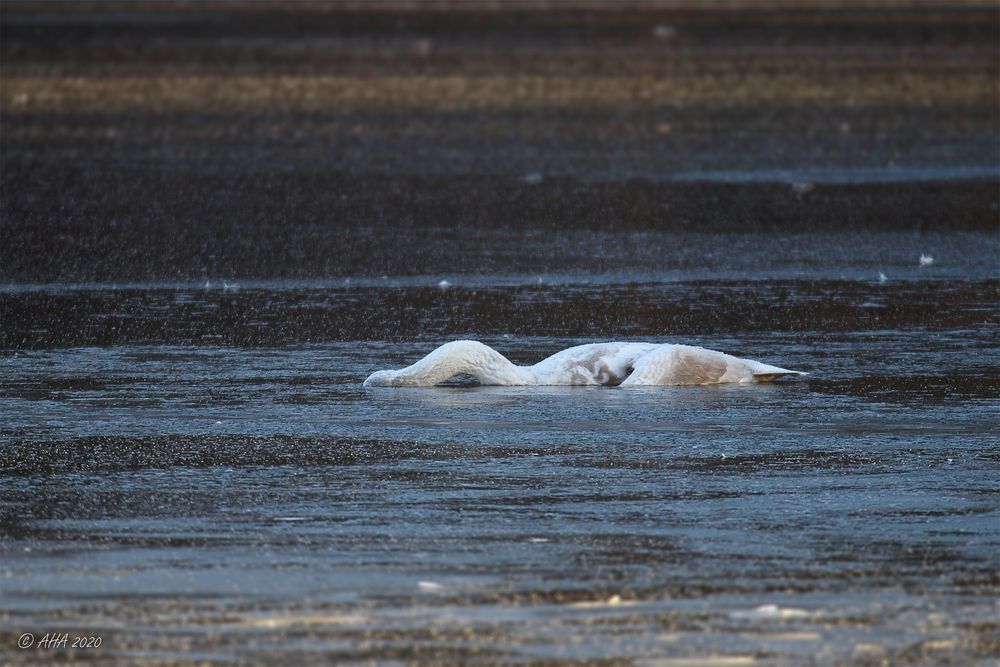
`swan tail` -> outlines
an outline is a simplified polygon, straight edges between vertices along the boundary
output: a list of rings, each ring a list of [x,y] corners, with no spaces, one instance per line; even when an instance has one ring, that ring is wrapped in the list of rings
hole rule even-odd
[[[796,371],[784,369],[779,369],[769,372],[756,372],[752,374],[753,382],[763,383],[772,382],[779,378],[786,376],[804,376],[809,374],[806,372]]]

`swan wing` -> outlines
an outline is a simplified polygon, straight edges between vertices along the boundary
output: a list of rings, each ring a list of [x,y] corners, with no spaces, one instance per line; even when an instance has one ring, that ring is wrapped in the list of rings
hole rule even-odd
[[[620,342],[582,344],[563,350],[530,367],[538,385],[594,385],[617,386],[629,375],[635,360],[643,354],[655,348],[655,344]]]

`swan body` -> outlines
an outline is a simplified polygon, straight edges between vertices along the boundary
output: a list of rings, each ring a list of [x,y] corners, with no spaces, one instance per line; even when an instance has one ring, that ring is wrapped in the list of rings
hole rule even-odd
[[[434,386],[456,375],[465,374],[473,376],[485,385],[526,386],[530,385],[561,386],[585,385],[606,386],[655,386],[769,382],[781,376],[806,374],[698,347],[684,345],[623,342],[585,344],[563,350],[531,366],[517,366],[491,347],[477,341],[463,340],[446,343],[412,365],[398,370],[382,370],[372,373],[364,382],[364,387],[417,387]]]

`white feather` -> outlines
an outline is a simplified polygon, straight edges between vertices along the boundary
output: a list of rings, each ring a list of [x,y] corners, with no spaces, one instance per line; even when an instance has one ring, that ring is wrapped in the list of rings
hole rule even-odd
[[[587,344],[563,350],[531,366],[517,366],[498,352],[478,341],[465,340],[451,342],[441,346],[419,361],[403,369],[377,371],[366,379],[364,386],[434,386],[456,375],[465,374],[476,377],[482,384],[514,386],[525,385],[601,385],[605,386],[676,385],[767,382],[785,375],[806,375],[800,372],[769,365],[702,348],[683,345],[622,342]]]

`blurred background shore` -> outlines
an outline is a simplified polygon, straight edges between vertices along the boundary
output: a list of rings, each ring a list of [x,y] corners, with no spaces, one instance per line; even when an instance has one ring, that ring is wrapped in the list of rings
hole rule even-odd
[[[0,185],[4,243],[0,244],[0,281],[183,281],[207,278],[310,278],[479,272],[587,270],[573,249],[604,232],[609,246],[629,232],[642,232],[645,250],[670,250],[677,232],[990,231],[997,227],[1000,171],[1000,9],[992,2],[840,3],[742,2],[529,3],[511,2],[287,3],[5,2],[0,6]]]

